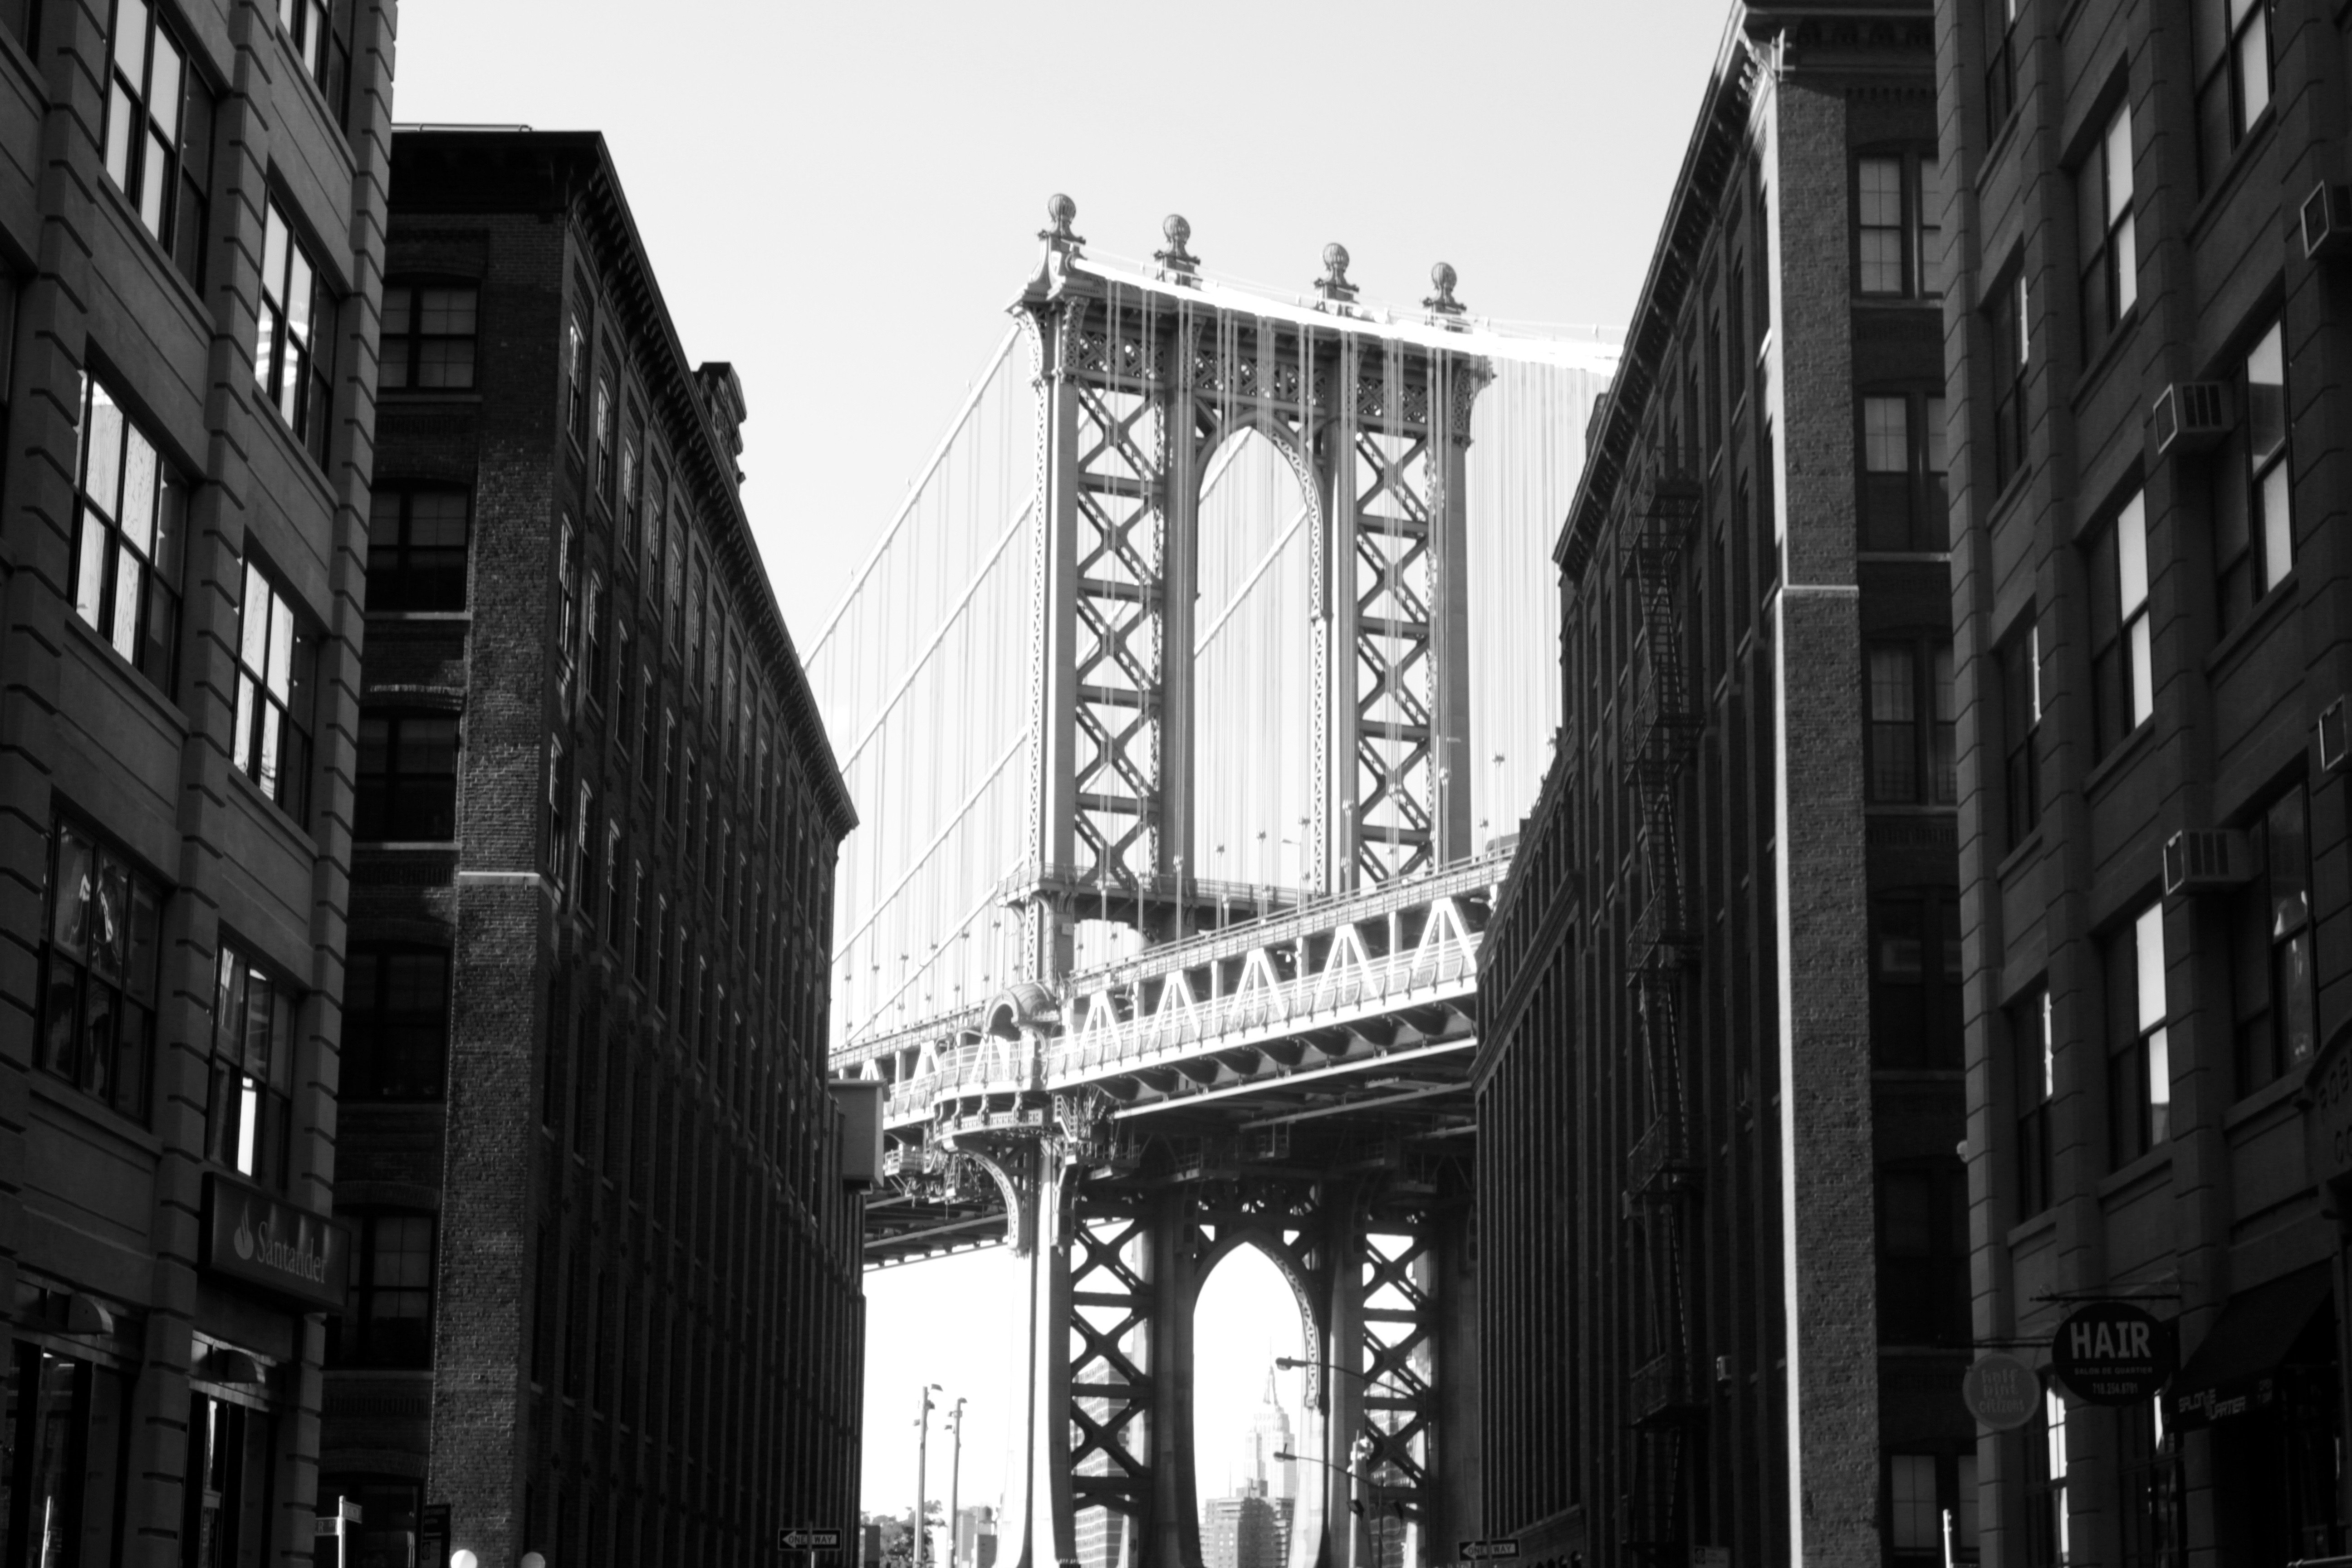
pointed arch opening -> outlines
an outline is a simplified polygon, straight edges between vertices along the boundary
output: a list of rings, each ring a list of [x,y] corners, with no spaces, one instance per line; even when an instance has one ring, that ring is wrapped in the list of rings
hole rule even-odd
[[[1215,1568],[1315,1568],[1324,1531],[1324,1477],[1318,1463],[1326,1448],[1318,1330],[1297,1268],[1259,1237],[1234,1237],[1212,1254],[1193,1306],[1191,1405],[1192,1468],[1202,1563]]]

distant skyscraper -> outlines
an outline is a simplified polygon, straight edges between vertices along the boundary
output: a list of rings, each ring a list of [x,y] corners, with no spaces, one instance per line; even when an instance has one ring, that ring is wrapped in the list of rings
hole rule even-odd
[[[1264,1400],[1253,1415],[1244,1442],[1246,1471],[1237,1494],[1210,1500],[1202,1505],[1202,1537],[1204,1568],[1286,1568],[1296,1488],[1296,1461],[1275,1458],[1290,1450],[1293,1429],[1276,1394],[1273,1369],[1269,1366]]]
[[[1296,1460],[1275,1458],[1276,1454],[1291,1452],[1293,1435],[1288,1417],[1276,1394],[1274,1367],[1268,1366],[1264,1400],[1252,1419],[1247,1440],[1250,1467],[1249,1479],[1256,1483],[1261,1495],[1286,1501],[1296,1497]]]

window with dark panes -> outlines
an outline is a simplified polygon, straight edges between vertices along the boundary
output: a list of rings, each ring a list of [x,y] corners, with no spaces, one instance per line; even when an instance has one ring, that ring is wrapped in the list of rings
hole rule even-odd
[[[567,823],[568,776],[564,747],[560,738],[551,737],[546,805],[547,814],[547,867],[550,877],[561,888],[568,846]]]
[[[647,650],[649,661],[640,673],[641,684],[638,709],[642,731],[637,742],[639,752],[639,783],[648,791],[654,787],[660,764],[661,747],[656,727],[661,710],[658,696],[658,643],[656,637]]]
[[[243,952],[224,941],[219,949],[213,1013],[206,1143],[206,1157],[268,1187],[283,1187],[287,1178],[296,998],[291,989],[256,966]]]
[[[2272,82],[2270,36],[2276,0],[2190,0],[2190,37],[2197,97],[2198,143],[2200,174],[2206,189],[2211,188],[2270,103]]]
[[[1886,1069],[1953,1069],[1962,1066],[1961,936],[1957,895],[1948,889],[1929,889],[1874,896],[1870,901],[1871,980],[1871,1027],[1874,1065]]]
[[[2048,1207],[2053,1196],[2052,1108],[2055,1088],[2055,1046],[2053,1005],[2047,988],[2039,986],[2007,1009],[2006,1026],[2011,1052],[2017,1131],[2017,1220],[2026,1219]]]
[[[564,425],[574,444],[584,447],[587,439],[589,405],[588,379],[590,374],[588,341],[580,315],[577,310],[567,313],[563,345],[564,362]]]
[[[117,1561],[131,1453],[126,1438],[129,1376],[111,1363],[59,1352],[19,1339],[0,1350],[9,1357],[0,1367],[0,1420],[5,1420],[6,1444],[0,1447],[0,1499],[16,1502],[22,1553],[7,1560],[41,1568],[97,1568]],[[54,1331],[68,1330],[65,1312],[37,1307],[33,1324]],[[20,1295],[64,1308],[65,1293],[19,1287]]]
[[[609,507],[614,500],[614,395],[610,380],[600,374],[595,382],[592,416],[592,471],[597,497]]]
[[[457,611],[466,608],[471,496],[464,489],[379,484],[372,493],[367,560],[367,605],[370,612]]]
[[[653,462],[650,447],[646,449],[644,514],[640,526],[643,531],[645,600],[654,620],[654,643],[658,645],[660,626],[667,602],[667,574],[665,569],[665,519],[667,515],[667,480],[661,468]]]
[[[2039,729],[2042,719],[2041,649],[2038,622],[2029,618],[2023,626],[2013,632],[1998,654],[2002,690],[2001,716],[2004,764],[2005,849],[2014,850],[2036,827],[2040,822],[2042,793],[2039,764]]]
[[[2041,1410],[2024,1429],[2026,1467],[2024,1492],[2026,1528],[2023,1556],[2029,1568],[2066,1568],[2073,1560],[2067,1489],[2069,1471],[2065,1399],[2053,1382],[2044,1386]]]
[[[596,904],[594,848],[595,843],[595,791],[583,776],[578,786],[578,807],[574,821],[574,841],[572,847],[575,889],[581,910],[593,918]],[[584,776],[588,770],[584,765],[582,770]]]
[[[618,507],[621,538],[617,552],[620,560],[635,563],[640,521],[642,479],[639,455],[643,446],[642,419],[633,403],[625,424],[619,448]]]
[[[352,7],[350,0],[278,0],[279,24],[295,54],[325,99],[339,121],[347,115],[350,76]]]
[[[600,706],[604,702],[609,671],[606,656],[607,644],[605,635],[606,602],[605,584],[601,574],[589,574],[584,602],[584,648],[583,697]]]
[[[1957,802],[1956,743],[1957,705],[1950,643],[1937,641],[1874,642],[1867,648],[1868,798],[1877,804],[1950,805]]]
[[[281,204],[274,195],[268,201],[265,224],[262,287],[255,360],[256,381],[316,463],[326,462],[331,400],[332,353],[339,303],[303,240],[296,234]]]
[[[2162,905],[2155,904],[2141,910],[2132,922],[2106,940],[2105,950],[2108,1052],[2107,1093],[2111,1168],[2119,1168],[2168,1140],[2171,1089],[2167,1022],[2166,964]]]
[[[2178,1435],[2163,1419],[2163,1395],[2137,1401],[2116,1411],[2121,1507],[2118,1516],[2121,1568],[2182,1568],[2187,1562],[2186,1488]]]
[[[146,0],[117,0],[112,26],[103,160],[109,176],[134,208],[143,227],[166,249],[189,283],[201,287],[215,100],[201,73],[191,68],[186,50]]]
[[[474,283],[394,280],[384,286],[377,386],[382,390],[466,390],[476,385],[478,289]]]
[[[1878,1184],[1879,1243],[1877,1277],[1882,1339],[1888,1342],[1917,1345],[1966,1343],[1969,1336],[1969,1238],[1966,1170],[1956,1157],[1883,1168]]]
[[[1874,156],[1858,159],[1856,173],[1857,287],[1860,293],[1874,295],[1899,295],[1907,291],[1903,163],[1899,156]]]
[[[329,1318],[329,1366],[421,1371],[431,1367],[436,1221],[429,1214],[372,1212],[348,1215],[353,1232],[348,1253],[350,1271],[344,1312]]]
[[[457,718],[452,714],[367,709],[361,713],[352,836],[361,842],[448,843],[457,839],[456,802],[459,731]]]
[[[2148,558],[2144,498],[2137,491],[2122,505],[2113,523],[2099,531],[2091,545],[2090,617],[2095,757],[2104,757],[2153,714],[2152,637],[2148,616]]]
[[[2027,447],[2027,380],[2031,347],[2027,282],[2021,275],[1998,289],[1989,310],[1988,327],[1991,347],[1995,489],[2004,489],[2025,465]]]
[[[2084,353],[2086,363],[2097,355],[2136,304],[2137,261],[2133,199],[2133,140],[2130,105],[2127,100],[2118,105],[2076,174],[2075,184]]]
[[[614,683],[614,721],[612,735],[615,747],[625,756],[635,741],[633,700],[635,693],[636,675],[632,656],[633,637],[627,609],[616,607],[613,627],[614,664],[617,672]]]
[[[161,888],[86,829],[60,820],[51,831],[41,980],[40,1054],[42,1067],[116,1112],[142,1125],[146,1120],[154,1046]]]
[[[2299,783],[2263,810],[2246,832],[2255,877],[2235,895],[2231,917],[2231,974],[2238,1093],[2242,1096],[2261,1089],[2315,1054],[2318,1041],[2314,982],[2314,927],[2311,906],[2312,867],[2306,789]]]
[[[443,1098],[450,1019],[450,963],[447,950],[398,944],[352,943],[348,957],[344,993],[340,1097],[345,1101],[435,1101]]]
[[[171,690],[179,621],[181,554],[188,496],[187,486],[134,420],[95,377],[84,376],[81,387],[82,440],[77,497],[72,592],[78,615],[159,689]]]
[[[2284,579],[2293,563],[2294,536],[2283,326],[2274,321],[2255,342],[2237,374],[2240,421],[2216,454],[2210,479],[2221,630],[2223,635],[2244,623],[2253,606]]]
[[[274,1456],[273,1421],[267,1411],[203,1392],[190,1393],[185,1500],[187,1528],[182,1542],[181,1568],[257,1568],[267,1560],[270,1541],[268,1503]]]
[[[641,991],[650,986],[651,949],[659,941],[657,929],[654,924],[652,884],[646,873],[644,861],[640,859],[634,864],[634,884],[635,890],[635,914],[631,971]]]
[[[1865,393],[1858,399],[1862,438],[1861,549],[1890,552],[1940,552],[1949,546],[1944,397],[1938,395],[1913,392]]]
[[[607,824],[604,850],[606,908],[603,931],[607,944],[618,952],[625,946],[627,892],[626,867],[623,848],[623,826],[617,821]]]
[[[238,663],[232,764],[299,824],[307,822],[307,795],[310,770],[313,643],[298,630],[292,603],[255,562],[246,562],[239,620]]]
[[[578,653],[581,618],[581,580],[580,541],[569,516],[562,518],[558,533],[559,613],[558,629],[560,666],[563,681],[570,682]]]
[[[1983,0],[1982,9],[1985,58],[1985,93],[1988,142],[1999,135],[2015,108],[2017,58],[2024,45],[2017,22],[2026,0]]]
[[[685,595],[687,584],[684,537],[687,525],[681,510],[673,513],[669,528],[667,570],[669,599],[670,640],[674,648],[683,654],[686,633]]]

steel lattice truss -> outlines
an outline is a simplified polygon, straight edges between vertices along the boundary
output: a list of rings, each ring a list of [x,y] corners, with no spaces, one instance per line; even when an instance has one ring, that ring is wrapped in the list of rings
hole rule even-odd
[[[1358,772],[1356,866],[1364,881],[1375,883],[1414,873],[1433,862],[1436,803],[1433,752],[1435,729],[1432,616],[1431,480],[1428,435],[1390,436],[1359,430],[1353,442],[1359,484],[1354,545],[1359,567],[1355,654],[1359,665],[1353,757]]]
[[[1076,508],[1079,521],[1075,608],[1079,636],[1075,648],[1077,811],[1074,826],[1087,858],[1080,872],[1087,882],[1132,884],[1138,871],[1149,870],[1160,771],[1157,723],[1161,698],[1162,638],[1160,623],[1162,518],[1161,404],[1130,386],[1136,377],[1121,376],[1112,384],[1076,386],[1078,432]]]
[[[1106,1507],[1137,1522],[1144,1517],[1151,1496],[1150,1468],[1152,1382],[1149,1367],[1152,1293],[1139,1261],[1148,1239],[1145,1223],[1130,1207],[1114,1210],[1090,1204],[1087,1222],[1076,1226],[1070,1268],[1071,1300],[1068,1461],[1076,1507]]]
[[[1434,1415],[1432,1340],[1435,1317],[1428,1279],[1431,1264],[1427,1215],[1415,1215],[1405,1222],[1411,1229],[1374,1228],[1365,1238],[1362,1263],[1364,1288],[1361,1341],[1369,1449],[1363,1464],[1374,1510],[1402,1523],[1425,1518],[1429,1480],[1429,1440]]]

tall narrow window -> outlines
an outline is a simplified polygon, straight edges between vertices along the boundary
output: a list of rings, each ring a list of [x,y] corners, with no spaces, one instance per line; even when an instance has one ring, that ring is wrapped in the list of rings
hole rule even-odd
[[[597,497],[609,507],[614,499],[614,397],[609,377],[599,375],[595,384],[592,417],[592,470]]]
[[[268,202],[265,226],[261,302],[255,361],[256,380],[314,461],[326,463],[332,382],[332,345],[340,305],[303,241],[296,235],[279,202],[273,196]]]
[[[2027,446],[2027,380],[2031,350],[2028,285],[2021,275],[1997,290],[1989,322],[1991,348],[1995,485],[2001,491],[2024,467]]]
[[[575,840],[572,848],[576,892],[582,912],[593,918],[596,911],[595,864],[593,853],[595,843],[595,791],[583,776],[578,787],[578,812],[574,820]]]
[[[78,826],[59,821],[53,831],[41,963],[41,1066],[123,1117],[144,1123],[154,1041],[161,889],[111,849]]]
[[[370,612],[457,611],[466,607],[471,495],[464,489],[404,486],[384,481],[372,491],[367,558],[367,606]]]
[[[434,1101],[443,1098],[449,1026],[450,963],[447,950],[375,943],[353,943],[349,953],[344,989],[340,1096],[343,1101]]]
[[[1931,1163],[1892,1166],[1881,1172],[1878,1184],[1879,1237],[1877,1279],[1882,1336],[1890,1342],[1917,1345],[1960,1343],[1968,1337],[1968,1223],[1966,1174],[1957,1158]]]
[[[547,829],[546,863],[551,879],[560,887],[563,879],[564,864],[568,851],[566,796],[568,789],[565,752],[561,738],[551,737],[550,742],[547,794]]]
[[[568,516],[562,521],[558,537],[559,604],[558,654],[563,680],[569,683],[578,651],[580,626],[580,551],[577,534]]]
[[[614,723],[611,735],[616,749],[624,757],[635,740],[633,704],[637,679],[632,660],[632,637],[628,611],[616,605],[613,626],[614,663],[617,672],[614,685]]]
[[[338,118],[348,112],[351,9],[349,0],[278,0],[279,23],[292,48]]]
[[[2007,1029],[2012,1055],[2011,1061],[2017,1119],[2017,1220],[2041,1213],[2052,1202],[2053,1174],[2051,1117],[2055,1087],[2054,1033],[2052,1000],[2046,988],[2038,987],[2007,1011]]]
[[[2287,427],[2287,404],[2282,325],[2274,321],[2251,349],[2237,377],[2242,419],[2218,454],[2210,472],[2221,628],[2224,634],[2244,622],[2253,605],[2282,581],[2293,563],[2293,515]]]
[[[584,629],[585,646],[583,693],[587,700],[601,706],[605,699],[608,675],[604,630],[605,614],[605,584],[601,574],[592,573],[588,579],[585,599]]]
[[[2193,63],[2197,85],[2198,142],[2200,171],[2205,188],[2210,190],[2230,164],[2233,154],[2269,106],[2272,82],[2270,28],[2276,0],[2192,0],[2190,22]]]
[[[185,1503],[189,1542],[203,1542],[203,1556],[191,1552],[183,1561],[199,1568],[241,1568],[264,1562],[271,1536],[268,1503],[275,1445],[274,1422],[267,1412],[199,1392],[190,1394]]]
[[[2045,1388],[2041,1413],[2026,1428],[2026,1521],[2025,1559],[2030,1568],[2064,1568],[2071,1562],[2071,1534],[2067,1492],[2068,1470],[2065,1405],[2055,1385]]]
[[[455,808],[457,766],[458,721],[454,715],[367,709],[361,714],[352,836],[361,842],[450,843],[457,837]]]
[[[378,379],[379,390],[465,390],[476,385],[478,288],[474,284],[392,281],[384,286]]]
[[[269,1187],[284,1186],[289,1131],[295,999],[289,989],[256,967],[242,952],[225,942],[219,950],[213,1017],[206,1152],[209,1159]]]
[[[2041,785],[2039,771],[2039,728],[2042,718],[2041,660],[2038,622],[2029,619],[2023,627],[2013,633],[1999,655],[2002,685],[2002,722],[2004,763],[2005,847],[2014,850],[2038,826],[2041,811]]]
[[[1949,547],[1944,398],[1928,393],[1867,393],[1858,399],[1861,420],[1861,548],[1877,552],[1942,552]]]
[[[181,552],[187,497],[186,486],[142,430],[95,377],[84,377],[81,388],[82,444],[77,495],[73,594],[77,613],[143,676],[166,692],[171,687],[178,626]]]
[[[2310,840],[2305,787],[2299,783],[2267,806],[2247,832],[2256,877],[2236,895],[2232,917],[2231,967],[2238,1093],[2243,1095],[2263,1087],[2316,1053],[2317,1029],[2315,1004]]]
[[[621,560],[634,561],[640,521],[641,500],[641,472],[638,459],[643,442],[642,421],[633,403],[619,446],[619,496],[617,505],[622,536],[616,552]]]
[[[604,935],[607,944],[617,952],[624,949],[627,904],[627,885],[623,850],[623,827],[616,820],[607,825],[604,849],[606,903]]]
[[[345,1311],[330,1320],[328,1363],[331,1366],[419,1370],[430,1367],[436,1226],[432,1215],[424,1214],[369,1213],[352,1216],[355,1245],[349,1249],[350,1270]]]
[[[2109,527],[2100,531],[2092,547],[2091,620],[2095,756],[2104,756],[2153,714],[2152,644],[2148,615],[2147,543],[2143,495],[2135,491]]]
[[[1879,804],[1953,805],[1957,800],[1955,742],[1957,711],[1949,642],[1874,643],[1867,648],[1868,798]]]
[[[2022,45],[2016,24],[2024,0],[1983,0],[1983,37],[1986,61],[1985,89],[1988,142],[1998,136],[2008,122],[2016,102],[2016,57]]]
[[[2122,1503],[2118,1517],[2121,1568],[2175,1568],[2186,1561],[2185,1484],[2178,1442],[2163,1418],[2164,1397],[2160,1395],[2125,1406],[2116,1413]]]
[[[1962,1059],[1961,936],[1958,899],[1948,888],[1878,895],[1870,900],[1871,982],[1871,1027],[1874,1065],[1890,1069],[1950,1069],[1959,1068]]]
[[[313,643],[298,631],[293,605],[255,562],[246,562],[240,618],[237,684],[232,763],[297,823],[307,823],[307,794],[310,770]]]
[[[2085,363],[2097,356],[2136,303],[2137,262],[2133,200],[2133,145],[2130,104],[2120,103],[2077,174],[2075,192],[2081,267],[2081,310]]]
[[[1905,221],[1902,160],[1895,155],[1862,158],[1857,165],[1858,289],[1863,294],[1898,295],[1906,293]]]
[[[190,69],[186,51],[146,0],[117,0],[111,38],[110,84],[104,142],[104,167],[151,235],[170,252],[190,283],[201,286],[215,99],[200,73]]]
[[[2111,1164],[2117,1169],[2165,1142],[2169,1136],[2170,1079],[2167,1025],[2166,967],[2161,904],[2149,906],[2106,943],[2107,1006],[2109,1047],[2108,1096]]]
[[[588,353],[586,333],[577,311],[567,313],[563,343],[564,365],[564,424],[574,444],[585,447],[588,432]]]

